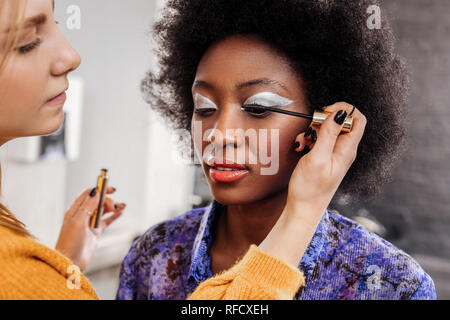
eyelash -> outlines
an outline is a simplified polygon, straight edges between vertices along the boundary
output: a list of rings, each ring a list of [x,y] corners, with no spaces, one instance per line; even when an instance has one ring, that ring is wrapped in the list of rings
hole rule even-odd
[[[196,109],[194,112],[200,116],[202,117],[206,117],[208,115],[204,115],[209,112],[216,111],[216,109],[212,108],[205,108],[203,109]],[[266,111],[266,112],[259,114],[252,113],[250,112],[246,112],[253,116],[257,118],[264,118],[268,116],[271,112],[272,111]],[[259,106],[261,105],[254,104],[252,105]]]
[[[25,54],[31,51],[37,47],[41,44],[41,40],[42,39],[38,38],[36,40],[31,43],[26,45],[19,48],[18,49],[19,53],[21,54]]]

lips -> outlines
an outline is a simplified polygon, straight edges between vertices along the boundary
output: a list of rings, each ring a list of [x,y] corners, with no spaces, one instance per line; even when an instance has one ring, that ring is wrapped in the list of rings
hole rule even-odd
[[[227,183],[236,181],[241,179],[248,175],[249,171],[247,167],[243,165],[230,161],[224,159],[220,160],[216,158],[212,158],[208,163],[210,167],[209,171],[211,178],[218,182],[223,182]]]
[[[59,104],[64,103],[67,97],[65,92],[67,89],[63,91],[56,96],[55,96],[47,101],[46,104]]]

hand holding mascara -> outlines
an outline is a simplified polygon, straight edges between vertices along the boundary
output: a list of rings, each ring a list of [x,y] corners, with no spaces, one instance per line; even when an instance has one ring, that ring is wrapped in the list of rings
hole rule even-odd
[[[91,260],[94,254],[97,242],[104,231],[115,221],[121,216],[126,207],[126,203],[117,203],[108,196],[115,193],[116,189],[108,185],[108,181],[107,170],[102,170],[97,182],[97,186],[86,190],[80,195],[66,212],[58,241],[56,245],[55,249],[67,256],[83,271]],[[105,213],[113,213],[107,217],[101,219]]]
[[[363,136],[367,120],[361,112],[348,103],[338,103],[328,107],[324,110],[332,116],[322,123],[317,141],[313,142],[311,152],[299,158],[299,163],[290,177],[288,195],[285,207],[278,221],[264,240],[259,246],[261,250],[293,265],[298,265],[323,216],[323,215],[335,193],[352,164],[355,160],[359,143]],[[343,123],[347,114],[353,115],[354,121],[351,134],[341,135]],[[296,141],[303,141],[301,149],[305,149],[304,131],[297,136]],[[297,148],[298,153],[301,148]]]

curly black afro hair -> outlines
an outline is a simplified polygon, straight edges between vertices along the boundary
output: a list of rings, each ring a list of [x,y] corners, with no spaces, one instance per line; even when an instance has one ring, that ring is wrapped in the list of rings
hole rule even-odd
[[[367,117],[368,122],[365,133],[358,150],[358,156],[340,186],[336,196],[343,196],[350,202],[371,197],[379,192],[383,184],[391,180],[391,170],[395,161],[405,149],[405,114],[409,83],[409,73],[403,60],[394,50],[394,36],[383,14],[381,28],[371,30],[367,25],[369,5],[379,5],[373,0],[169,0],[160,18],[153,27],[157,47],[155,51],[159,61],[159,73],[149,72],[142,82],[142,91],[147,102],[168,121],[171,128],[190,130],[194,106],[191,91],[198,64],[206,51],[212,44],[233,35],[257,35],[285,55],[304,82],[309,106],[326,106],[342,100],[354,105]]]

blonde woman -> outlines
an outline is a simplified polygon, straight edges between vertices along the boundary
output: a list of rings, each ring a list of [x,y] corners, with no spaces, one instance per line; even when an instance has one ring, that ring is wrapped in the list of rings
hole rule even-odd
[[[68,86],[67,75],[80,65],[80,56],[69,44],[59,31],[53,17],[53,0],[34,0],[24,1],[0,0],[0,144],[2,145],[15,138],[50,134],[61,126],[64,118],[63,107]],[[24,226],[4,205],[0,204],[0,299],[97,299],[97,295],[86,278],[81,273],[77,275],[77,271],[86,268],[94,253],[98,239],[105,229],[122,214],[125,208],[125,204],[117,204],[107,196],[104,206],[105,211],[113,214],[103,220],[96,230],[89,229],[89,219],[99,201],[99,192],[92,188],[82,193],[66,213],[55,251],[36,242],[31,234]],[[75,288],[67,283],[68,275],[73,275]],[[110,187],[107,193],[112,194],[116,189]],[[76,286],[76,276],[80,281],[80,287]]]
[[[0,0],[0,146],[15,138],[50,134],[61,126],[64,116],[62,108],[66,98],[65,93],[69,84],[66,76],[78,67],[81,61],[79,54],[73,49],[59,31],[53,17],[54,2],[50,0]],[[97,295],[86,277],[79,273],[79,286],[72,282],[68,284],[69,276],[77,275],[77,270],[83,271],[94,254],[97,242],[103,231],[123,213],[126,205],[115,202],[107,196],[104,205],[104,210],[113,214],[103,220],[98,229],[92,230],[89,226],[89,219],[99,200],[99,194],[95,188],[86,190],[75,201],[65,215],[63,224],[55,251],[36,242],[32,235],[18,219],[4,205],[0,204],[0,299],[98,299]],[[192,298],[214,298],[218,299],[231,298],[290,298],[302,283],[302,274],[295,268],[253,246],[246,259],[236,266],[241,269],[230,269],[227,274],[204,283],[204,287],[196,291]],[[257,268],[268,261],[273,267],[258,281],[273,284],[268,292],[258,290],[259,282],[242,282],[236,275],[236,270],[242,275],[248,274],[255,267],[254,261]],[[111,194],[116,190],[110,186],[106,193]],[[274,273],[284,276],[270,280]],[[278,263],[274,271],[273,262]],[[241,272],[243,268],[248,268],[247,272]],[[252,262],[254,267],[248,269]],[[311,240],[306,237],[304,242]]]

